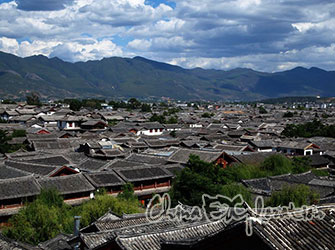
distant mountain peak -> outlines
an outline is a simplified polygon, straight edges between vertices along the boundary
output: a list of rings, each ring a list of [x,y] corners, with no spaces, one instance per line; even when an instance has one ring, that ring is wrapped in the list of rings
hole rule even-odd
[[[50,59],[42,55],[22,58],[0,51],[0,93],[3,93],[2,97],[16,96],[27,91],[38,91],[42,96],[63,98],[67,97],[84,98],[109,98],[116,97],[159,98],[163,96],[170,97],[175,99],[194,100],[251,100],[282,96],[309,96],[321,95],[328,96],[335,95],[335,72],[327,71],[314,67],[308,69],[301,67],[297,67],[291,70],[275,73],[264,73],[245,68],[238,68],[226,71],[200,68],[188,69],[166,63],[154,61],[140,56],[132,58],[111,57],[92,61],[72,63],[63,61],[56,57]],[[8,72],[15,72],[15,74],[8,74]]]

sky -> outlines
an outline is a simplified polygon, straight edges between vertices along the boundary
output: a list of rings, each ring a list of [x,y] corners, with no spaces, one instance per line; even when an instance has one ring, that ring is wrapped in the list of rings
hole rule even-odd
[[[56,57],[69,62],[96,60],[111,56],[130,57],[139,56],[188,68],[197,67],[227,70],[235,68],[249,68],[260,71],[273,72],[291,69],[298,66],[322,68],[328,70],[335,70],[335,0],[164,0],[0,0],[0,51],[14,54],[23,57],[40,54],[50,57]]]

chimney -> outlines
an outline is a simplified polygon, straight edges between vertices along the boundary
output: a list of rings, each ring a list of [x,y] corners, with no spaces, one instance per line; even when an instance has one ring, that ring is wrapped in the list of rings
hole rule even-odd
[[[78,236],[79,234],[80,226],[80,222],[81,216],[74,216],[74,236]]]
[[[80,224],[80,222],[81,216],[74,216],[74,236],[77,237],[79,236]],[[79,245],[80,245],[78,241],[74,247],[74,250],[78,250],[79,249]]]

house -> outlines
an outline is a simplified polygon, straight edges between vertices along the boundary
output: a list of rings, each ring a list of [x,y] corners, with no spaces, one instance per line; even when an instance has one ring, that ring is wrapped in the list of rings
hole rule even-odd
[[[276,151],[277,144],[272,140],[261,140],[257,141],[253,140],[251,141],[249,141],[248,144],[257,151],[260,152],[272,152]]]
[[[82,122],[80,125],[81,129],[86,130],[95,131],[104,130],[108,128],[108,124],[101,120],[87,120],[89,121]]]
[[[95,189],[93,185],[87,180],[83,174],[79,173],[74,175],[65,176],[51,177],[53,178],[47,177],[41,178],[37,180],[38,184],[45,189],[49,188],[53,188],[57,190],[63,197],[65,202],[72,205],[79,204],[86,200],[94,197],[94,193],[93,193]]]
[[[6,110],[2,112],[1,115],[1,119],[5,121],[9,121],[10,119],[14,117],[19,116],[19,113],[14,110]]]
[[[312,155],[316,152],[314,151],[318,151],[320,148],[319,146],[313,143],[301,141],[284,141],[280,143],[279,144],[276,149],[279,152],[290,155],[301,155],[305,156],[308,155]]]
[[[2,180],[0,180],[0,215],[3,211],[2,209],[19,207],[23,206],[24,202],[28,201],[32,201],[40,192],[40,187],[36,180],[32,175],[26,176],[13,178]]]
[[[222,151],[217,151],[201,150],[197,150],[181,148],[176,151],[168,158],[168,162],[172,163],[176,163],[185,164],[188,162],[190,155],[194,155],[199,156],[200,160],[213,163],[224,166],[223,157],[224,152]]]
[[[94,187],[98,190],[103,187],[107,192],[109,194],[117,194],[121,192],[122,190],[122,186],[126,183],[113,171],[102,171],[100,172],[85,174],[85,177],[92,183]]]
[[[124,168],[116,168],[112,170],[126,182],[131,182],[134,186],[134,192],[139,198],[143,205],[147,203],[154,193],[164,193],[170,190],[173,174],[172,174],[164,168],[160,166],[151,165],[144,165],[140,166]]]
[[[47,115],[41,115],[43,116],[39,116],[38,119],[42,124],[44,127],[49,126],[57,126],[59,119],[60,121],[63,117],[63,116]]]
[[[145,122],[147,123],[140,124],[140,127],[136,134],[137,135],[144,135],[153,136],[162,135],[164,130],[165,130],[164,126],[157,122]]]
[[[81,127],[80,127],[82,123],[88,120],[86,117],[78,116],[65,116],[65,117],[60,119],[57,121],[57,125],[60,130],[81,130]]]

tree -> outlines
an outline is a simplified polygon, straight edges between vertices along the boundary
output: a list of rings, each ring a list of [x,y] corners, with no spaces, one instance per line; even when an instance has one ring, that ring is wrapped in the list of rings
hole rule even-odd
[[[15,215],[9,219],[9,226],[5,227],[2,232],[7,237],[20,241],[30,243],[35,245],[39,243],[53,238],[60,233],[73,233],[74,216],[77,215],[81,216],[81,226],[85,227],[96,220],[110,210],[119,215],[126,213],[136,213],[141,212],[137,199],[133,199],[129,195],[127,199],[121,199],[108,195],[103,192],[97,194],[94,200],[87,201],[81,205],[74,207],[72,207],[64,203],[62,197],[55,189],[42,189],[40,195],[32,202],[27,204]]]
[[[165,116],[156,114],[154,114],[150,117],[149,121],[152,122],[158,122],[162,124],[165,124],[166,122]]]
[[[151,112],[151,106],[149,104],[143,103],[141,107],[141,111],[144,112]]]
[[[141,108],[142,103],[135,98],[130,98],[128,101],[129,107],[127,108],[133,109],[137,109]]]
[[[68,205],[65,204],[57,191],[51,189],[49,190],[42,190],[40,196],[33,202],[21,209],[19,213],[13,216],[9,221],[10,227],[4,229],[4,235],[19,241],[27,242],[33,244],[37,244],[42,241],[45,241],[56,236],[59,233],[71,230],[70,224],[72,224],[71,218],[69,216]]]
[[[261,169],[271,173],[271,175],[279,175],[289,173],[292,171],[292,164],[290,160],[286,157],[282,155],[278,154],[277,154],[267,157],[261,165]]]
[[[82,102],[80,100],[74,99],[72,99],[69,101],[70,109],[74,111],[78,111],[80,110],[82,106]]]
[[[202,117],[205,118],[210,118],[215,115],[212,113],[211,113],[206,112],[202,114]]]
[[[26,130],[14,130],[11,135],[12,138],[19,137],[25,137],[26,135]]]
[[[245,188],[233,183],[227,184],[225,183],[224,174],[222,167],[207,162],[201,161],[199,157],[194,155],[191,155],[185,168],[179,172],[174,180],[170,193],[172,200],[175,204],[179,201],[184,204],[202,206],[202,195],[207,194],[211,196],[215,196],[219,194],[232,198],[240,192],[246,201],[251,201],[249,193]]]
[[[10,144],[9,146],[8,142],[10,139],[9,135],[8,137],[8,132],[4,130],[1,130],[0,128],[0,153],[2,153],[3,154],[8,152],[10,148]]]
[[[27,95],[26,98],[26,103],[29,105],[35,105],[40,106],[42,105],[39,98],[39,94],[35,92],[34,92],[32,93],[30,94],[32,95]]]
[[[287,185],[280,191],[274,192],[268,200],[266,200],[266,206],[270,206],[274,207],[279,206],[288,206],[290,202],[293,202],[296,207],[300,207],[303,205],[309,205],[314,204],[318,201],[319,197],[319,195],[310,189],[311,188],[305,185],[301,184],[299,185]]]
[[[128,200],[132,201],[133,200],[137,200],[137,198],[134,194],[134,190],[133,185],[132,183],[128,183],[124,184],[122,188],[122,192],[118,194],[117,198],[124,200]]]
[[[283,118],[290,118],[294,116],[294,113],[293,113],[289,111],[285,113],[284,112]]]
[[[178,121],[177,117],[173,116],[171,116],[171,118],[170,116],[166,122],[166,124],[177,124],[178,122]]]
[[[2,104],[16,104],[16,102],[12,100],[8,99],[6,99],[2,101]]]
[[[260,114],[264,114],[268,113],[264,107],[262,106],[259,107],[259,112]]]

